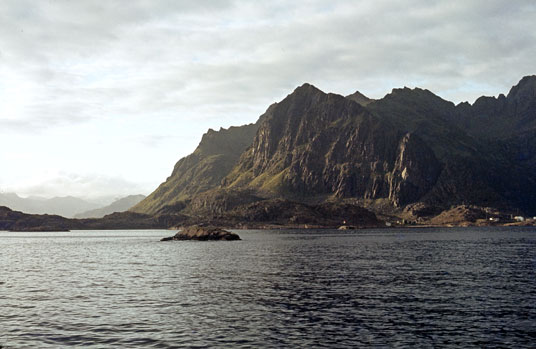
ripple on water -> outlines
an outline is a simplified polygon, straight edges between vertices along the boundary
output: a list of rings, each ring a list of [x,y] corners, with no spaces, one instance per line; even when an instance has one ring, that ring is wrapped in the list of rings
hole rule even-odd
[[[158,243],[160,237],[169,235],[168,231],[79,232],[67,233],[0,233],[0,260],[4,271],[0,276],[0,347],[108,346],[131,347],[224,346],[235,347],[353,347],[361,345],[388,346],[424,346],[531,347],[536,337],[536,229],[471,229],[425,230],[372,230],[342,233],[338,231],[241,231],[242,241],[217,243]]]

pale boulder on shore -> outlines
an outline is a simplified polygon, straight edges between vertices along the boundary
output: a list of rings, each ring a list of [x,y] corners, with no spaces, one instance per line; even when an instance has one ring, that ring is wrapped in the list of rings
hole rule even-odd
[[[214,227],[209,227],[191,226],[182,229],[173,236],[169,237],[162,238],[161,241],[165,241],[180,240],[180,241],[187,240],[210,241],[230,241],[241,240],[238,234],[233,233],[220,228]]]

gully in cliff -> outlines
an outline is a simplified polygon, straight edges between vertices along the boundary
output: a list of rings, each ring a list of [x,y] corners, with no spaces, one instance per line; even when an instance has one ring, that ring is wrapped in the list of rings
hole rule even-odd
[[[219,241],[217,240],[230,241],[241,240],[237,234],[215,227],[209,227],[191,226],[183,229],[176,233],[174,236],[161,239],[161,241],[184,240],[212,241]]]

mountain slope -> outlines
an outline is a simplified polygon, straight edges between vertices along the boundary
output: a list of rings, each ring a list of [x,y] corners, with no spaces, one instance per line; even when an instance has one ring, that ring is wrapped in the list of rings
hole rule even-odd
[[[465,129],[470,134],[476,137],[489,140],[506,139],[513,137],[521,133],[527,132],[536,129],[536,75],[523,77],[518,84],[512,87],[506,97],[502,93],[498,98],[492,97],[479,97],[472,106],[467,103],[462,103],[456,107],[456,113],[451,115],[451,119]]]
[[[522,79],[506,96],[480,98],[472,105],[465,103],[456,105],[422,89],[395,89],[382,99],[370,100],[358,92],[346,97],[334,94],[327,94],[308,84],[299,87],[282,101],[271,106],[256,124],[207,133],[194,153],[178,162],[172,175],[152,194],[132,210],[143,213],[172,212],[222,214],[264,200],[283,199],[316,204],[328,201],[353,200],[397,207],[419,202],[429,206],[446,208],[451,205],[474,204],[536,213],[536,76],[530,76]]]
[[[211,129],[203,135],[201,142],[193,153],[177,162],[170,177],[151,194],[130,210],[134,212],[153,214],[165,206],[178,204],[182,201],[188,200],[194,195],[218,186],[225,175],[231,170],[241,154],[251,143],[257,129],[258,124],[250,124],[238,127],[232,127],[215,131]]]
[[[265,196],[307,199],[324,196],[347,197],[357,197],[369,199],[388,198],[395,204],[403,204],[421,196],[429,189],[439,172],[439,164],[433,153],[416,135],[403,133],[377,118],[360,105],[341,96],[333,94],[326,94],[310,85],[306,84],[297,89],[275,107],[262,123],[252,145],[241,157],[239,163],[223,181],[223,187],[256,189]],[[420,188],[415,192],[410,191],[410,187]]]
[[[83,218],[101,218],[106,215],[111,214],[115,212],[123,212],[128,210],[143,200],[146,197],[143,195],[129,195],[131,196],[124,197],[115,201],[109,205],[96,209],[76,214],[74,217],[78,219]]]

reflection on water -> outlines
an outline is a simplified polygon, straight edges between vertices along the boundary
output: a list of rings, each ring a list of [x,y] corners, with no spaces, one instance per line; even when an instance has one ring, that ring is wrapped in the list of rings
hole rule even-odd
[[[0,347],[49,347],[85,345],[131,347],[221,346],[238,347],[354,347],[358,345],[393,346],[468,346],[531,347],[536,340],[536,229],[479,229],[439,229],[340,231],[313,230],[291,231],[238,231],[243,240],[236,242],[158,242],[159,238],[173,234],[168,231],[83,231],[67,233],[0,233]]]

